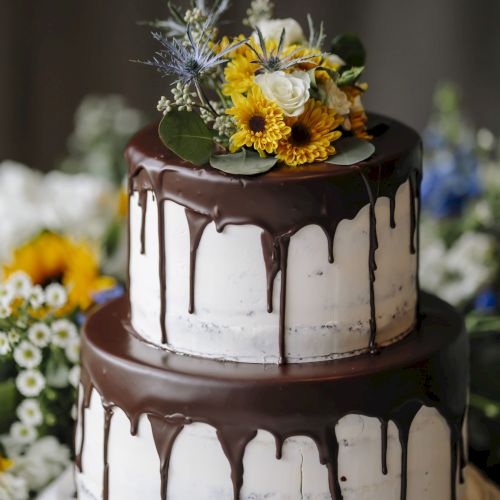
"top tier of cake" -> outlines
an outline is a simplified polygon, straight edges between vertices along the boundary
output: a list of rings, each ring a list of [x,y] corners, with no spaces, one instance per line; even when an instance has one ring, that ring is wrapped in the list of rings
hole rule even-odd
[[[298,168],[278,167],[263,175],[250,177],[228,175],[209,167],[197,167],[176,157],[162,145],[154,125],[144,129],[129,144],[126,154],[129,165],[129,288],[132,327],[142,338],[176,352],[224,360],[258,363],[311,362],[355,355],[393,343],[410,331],[415,322],[417,301],[418,223],[418,197],[421,168],[421,144],[418,135],[406,126],[385,117],[371,116],[380,124],[373,129],[376,152],[369,160],[352,166],[319,163]]]

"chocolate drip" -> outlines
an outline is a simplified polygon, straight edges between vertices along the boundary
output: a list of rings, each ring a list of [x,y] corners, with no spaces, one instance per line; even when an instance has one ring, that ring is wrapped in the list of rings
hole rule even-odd
[[[396,200],[395,196],[391,196],[390,198],[389,196],[390,210],[390,226],[392,229],[396,228],[395,214],[396,204]]]
[[[382,471],[383,475],[387,475],[388,471],[387,462],[388,435],[388,420],[384,418],[380,418],[381,430],[381,435],[382,451],[381,455],[382,461]]]
[[[111,423],[112,417],[114,413],[114,405],[103,400],[104,416],[104,434],[103,467],[103,487],[102,494],[103,500],[108,500],[109,496],[109,462],[108,458],[109,452],[109,439]]]
[[[468,339],[461,320],[450,306],[437,299],[424,295],[422,302],[422,317],[418,329],[403,340],[381,351],[379,356],[361,355],[353,358],[321,363],[264,366],[215,361],[176,355],[156,349],[140,341],[123,326],[124,319],[128,317],[127,301],[123,299],[107,304],[86,322],[82,342],[82,385],[96,388],[105,400],[122,409],[132,421],[137,421],[140,415],[146,413],[162,423],[165,415],[173,415],[181,410],[191,421],[207,423],[215,428],[222,447],[231,465],[234,498],[237,499],[243,483],[243,457],[246,446],[260,428],[275,436],[278,459],[284,440],[293,435],[309,436],[316,442],[321,460],[327,467],[332,498],[340,500],[342,495],[338,479],[338,446],[334,425],[347,414],[358,414],[377,418],[382,422],[394,421],[399,433],[402,451],[401,500],[406,499],[408,441],[411,424],[422,406],[434,407],[445,419],[450,429],[452,462],[451,475],[454,481],[460,451],[463,447],[459,430],[465,414],[468,374]],[[171,434],[157,429],[159,454],[168,452]],[[176,427],[186,423],[183,417],[168,424]],[[387,445],[382,437],[383,451]],[[125,385],[119,382],[125,379],[129,382]],[[226,406],[231,401],[231,412]],[[161,472],[168,472],[165,465]]]
[[[416,203],[415,196],[416,198],[416,184],[417,182],[415,177],[413,174],[409,176],[410,196],[410,250],[411,254],[416,254],[416,247],[415,242],[417,226],[417,214],[415,205]]]
[[[279,340],[281,361],[285,362],[285,310],[286,262],[289,239],[301,229],[309,225],[318,225],[326,235],[329,261],[334,262],[333,247],[336,229],[342,220],[352,220],[366,204],[365,190],[371,192],[373,198],[388,197],[391,201],[391,226],[394,221],[395,199],[398,188],[414,176],[421,166],[420,139],[415,132],[393,120],[373,116],[384,123],[384,130],[373,139],[376,149],[374,157],[353,167],[320,163],[294,168],[280,166],[265,174],[251,177],[228,175],[207,166],[197,167],[178,158],[165,148],[158,136],[156,126],[147,127],[131,141],[126,152],[129,168],[129,192],[150,190],[155,193],[159,210],[160,273],[161,285],[161,322],[163,342],[167,341],[166,324],[165,255],[163,203],[168,200],[185,207],[189,214],[197,214],[199,226],[191,234],[191,246],[190,311],[194,310],[194,273],[196,253],[192,248],[209,222],[214,222],[217,230],[221,231],[228,225],[253,225],[263,229],[262,243],[267,275],[267,309],[273,311],[273,287],[278,271],[282,272],[282,284]],[[370,251],[371,273],[370,282],[374,281],[376,229],[372,223],[370,240],[374,243]],[[374,348],[375,317],[372,317],[370,348]],[[412,216],[412,226],[416,225],[415,216]]]
[[[165,244],[166,246],[165,237],[165,217],[164,204],[165,200],[157,198],[158,216],[158,230],[159,252],[159,267],[160,289],[160,298],[161,300],[160,315],[162,338],[162,343],[167,344],[168,340],[167,336],[166,319],[167,309],[166,300],[166,255]]]
[[[190,258],[189,291],[189,313],[192,314],[195,310],[195,293],[194,289],[195,283],[196,261],[197,252],[201,238],[206,227],[211,221],[210,217],[196,212],[189,209],[185,209],[190,235]]]
[[[286,364],[286,299],[287,277],[288,257],[289,243],[290,241],[288,237],[283,237],[279,242],[279,254],[281,277],[280,306],[279,329],[279,364]]]
[[[244,472],[243,463],[243,458],[246,447],[251,440],[256,436],[257,430],[250,430],[244,426],[236,426],[219,427],[217,430],[217,435],[223,450],[229,462],[231,470],[231,478],[233,486],[233,496],[234,500],[239,500],[241,488],[243,484],[243,476]]]
[[[266,269],[267,287],[267,309],[269,313],[273,313],[273,301],[274,281],[280,269],[280,264],[277,255],[277,251],[275,243],[271,235],[264,230],[261,235],[261,241],[264,261]]]
[[[375,255],[378,245],[377,228],[376,230],[377,222],[375,208],[376,199],[373,194],[372,189],[366,177],[360,169],[360,174],[366,187],[369,200],[369,257],[368,261],[369,277],[370,313],[370,332],[369,349],[371,353],[377,353],[378,351],[376,344],[377,325],[376,314],[375,287],[376,273],[377,267]]]
[[[80,413],[79,420],[81,433],[80,440],[80,447],[76,450],[75,463],[77,468],[82,474],[83,470],[83,463],[82,459],[84,446],[85,442],[85,411],[90,405],[91,398],[93,386],[87,372],[82,370],[80,378],[81,378],[81,385],[79,390],[83,390],[82,399],[80,409]]]
[[[177,437],[185,426],[190,424],[191,420],[180,414],[172,415],[161,418],[154,415],[148,415],[151,426],[156,448],[160,459],[161,491],[161,500],[167,500],[168,472],[172,448]]]
[[[148,190],[140,190],[138,196],[138,204],[141,209],[141,228],[140,232],[141,250],[141,254],[145,255],[145,234],[146,220],[148,197]]]

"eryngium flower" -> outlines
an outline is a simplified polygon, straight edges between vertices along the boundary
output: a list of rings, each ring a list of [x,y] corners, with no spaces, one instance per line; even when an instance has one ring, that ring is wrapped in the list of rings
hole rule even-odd
[[[185,46],[182,42],[175,38],[167,38],[160,33],[156,32],[152,33],[153,37],[162,44],[163,49],[157,52],[154,58],[144,63],[154,67],[162,74],[172,76],[179,80],[185,84],[189,84],[200,81],[207,72],[217,66],[226,62],[225,56],[235,49],[246,43],[246,39],[227,47],[217,54],[210,46],[210,39],[208,35],[209,29],[212,24],[212,20],[208,19],[204,26],[203,34],[198,42],[192,37],[191,26],[187,26],[187,36],[189,43]]]

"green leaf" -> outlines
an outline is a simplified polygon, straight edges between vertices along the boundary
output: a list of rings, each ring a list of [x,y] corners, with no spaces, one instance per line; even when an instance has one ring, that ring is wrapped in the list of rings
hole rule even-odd
[[[264,173],[270,170],[279,161],[274,157],[267,157],[263,158],[256,152],[244,149],[242,151],[233,154],[219,155],[215,155],[210,158],[210,163],[213,168],[217,169],[229,174],[240,175],[254,175]]]
[[[14,380],[7,380],[0,383],[0,434],[7,433],[10,426],[16,418],[16,413],[15,415],[18,397]]]
[[[347,34],[339,35],[332,41],[332,53],[337,55],[344,60],[348,67],[360,67],[365,65],[366,57],[366,51],[361,41],[357,35],[349,33]]]
[[[343,72],[337,77],[336,82],[339,87],[348,86],[353,85],[359,78],[365,69],[363,65],[360,67],[354,67],[350,68]]]
[[[335,155],[326,160],[329,163],[336,165],[341,165],[345,166],[357,164],[371,157],[375,151],[375,147],[371,142],[353,137],[348,137],[339,140],[333,144],[337,152]]]
[[[164,116],[159,126],[159,135],[164,144],[172,151],[184,160],[191,162],[196,165],[202,165],[207,163],[213,151],[213,137],[212,133],[197,113],[193,112],[174,110]]]

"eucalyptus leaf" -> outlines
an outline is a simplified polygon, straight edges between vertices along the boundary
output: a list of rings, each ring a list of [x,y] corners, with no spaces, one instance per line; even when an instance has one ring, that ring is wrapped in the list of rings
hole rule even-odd
[[[328,159],[327,162],[336,165],[341,165],[345,166],[357,164],[371,157],[375,151],[375,147],[371,142],[353,137],[348,137],[339,140],[333,144],[336,150],[336,154]]]
[[[366,52],[363,44],[357,35],[350,33],[337,36],[332,43],[332,52],[344,60],[348,67],[360,67],[365,65],[366,57]]]
[[[243,149],[242,151],[233,154],[215,155],[210,158],[210,165],[214,168],[229,174],[238,175],[244,175],[249,176],[264,173],[270,170],[279,161],[274,157],[266,157],[262,158],[258,153],[250,150]]]
[[[208,161],[213,151],[213,134],[197,113],[193,112],[173,110],[164,116],[159,126],[159,135],[164,144],[172,151],[184,160],[191,162],[196,165],[203,165]]]
[[[365,69],[363,65],[360,67],[353,67],[348,69],[340,74],[337,79],[336,82],[339,87],[348,86],[353,85],[359,78]]]
[[[10,426],[15,419],[15,413],[18,397],[14,380],[9,379],[0,383],[0,434],[7,433]]]

